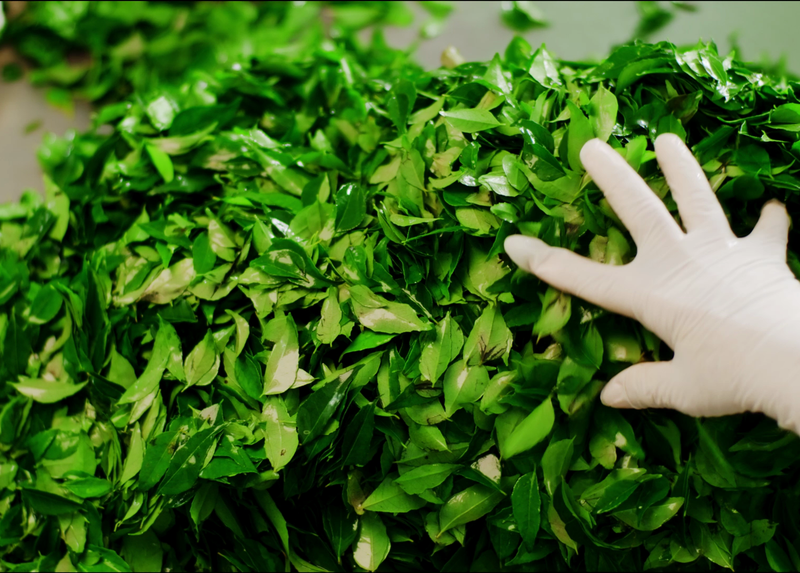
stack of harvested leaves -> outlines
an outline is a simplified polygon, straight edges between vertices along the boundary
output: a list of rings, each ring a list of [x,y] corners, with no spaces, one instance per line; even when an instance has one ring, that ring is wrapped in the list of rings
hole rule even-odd
[[[47,140],[39,155],[46,170],[46,200],[27,194],[20,203],[0,206],[0,542],[4,567],[14,570],[419,571],[718,569],[785,571],[800,568],[800,440],[758,415],[696,420],[669,411],[621,412],[601,406],[597,396],[605,381],[634,362],[669,358],[669,350],[641,326],[562,293],[511,266],[502,249],[503,238],[519,231],[612,265],[631,261],[636,246],[579,161],[580,146],[597,136],[619,150],[675,214],[677,209],[654,159],[652,140],[662,132],[677,133],[692,146],[740,236],[750,231],[766,198],[780,198],[797,214],[800,109],[793,82],[753,72],[708,44],[682,51],[667,43],[622,45],[599,65],[563,62],[515,37],[502,57],[425,72],[376,36],[366,47],[354,39],[355,26],[334,26],[326,37],[313,4],[291,3],[281,21],[304,29],[262,57],[185,71],[180,82],[149,87],[97,112],[94,124],[112,128]]]

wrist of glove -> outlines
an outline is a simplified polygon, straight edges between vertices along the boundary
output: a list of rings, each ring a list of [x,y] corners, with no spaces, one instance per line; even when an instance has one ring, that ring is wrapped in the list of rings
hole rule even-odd
[[[790,221],[784,205],[768,201],[754,230],[745,238],[736,238],[700,166],[677,135],[660,135],[655,144],[657,158],[679,209],[683,230],[674,220],[663,203],[617,152],[597,139],[586,144],[581,152],[582,162],[638,245],[634,261],[621,267],[602,264],[530,237],[514,236],[506,239],[506,252],[519,266],[559,289],[639,321],[672,348],[675,355],[671,361],[638,363],[624,370],[605,386],[601,398],[609,406],[635,408],[672,408],[694,416],[716,416],[751,411],[762,412],[776,419],[782,427],[800,432],[800,285],[786,263],[787,238]]]

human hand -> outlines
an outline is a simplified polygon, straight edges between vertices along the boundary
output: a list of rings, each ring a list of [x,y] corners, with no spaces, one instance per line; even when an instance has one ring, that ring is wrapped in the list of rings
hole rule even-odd
[[[800,434],[800,285],[786,263],[787,237],[790,220],[784,205],[774,200],[767,203],[755,228],[746,238],[736,238],[699,164],[677,135],[664,134],[655,141],[657,159],[665,175],[686,231],[674,220],[663,203],[617,152],[600,140],[589,141],[580,152],[582,162],[636,242],[638,255],[628,265],[612,266],[592,261],[565,249],[551,247],[539,239],[517,235],[506,239],[505,250],[518,265],[559,289],[615,312],[638,320],[673,349],[675,357],[671,361],[638,363],[622,371],[606,385],[600,398],[607,406],[637,408],[673,408],[693,416],[719,416],[747,411],[762,412],[776,419],[781,426]]]

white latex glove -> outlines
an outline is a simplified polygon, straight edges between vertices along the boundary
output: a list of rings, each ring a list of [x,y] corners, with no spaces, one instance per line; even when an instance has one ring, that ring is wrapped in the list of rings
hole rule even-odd
[[[800,284],[786,264],[787,237],[790,220],[783,203],[768,201],[754,230],[745,238],[736,238],[699,164],[676,135],[664,134],[655,143],[657,157],[679,209],[685,233],[662,202],[617,152],[600,140],[589,141],[580,152],[582,162],[636,242],[638,255],[627,266],[604,265],[563,249],[550,247],[540,240],[518,235],[505,240],[506,253],[521,267],[556,287],[616,313],[637,319],[672,348],[675,356],[671,361],[638,363],[621,372],[605,386],[601,398],[605,405],[624,408],[672,408],[693,416],[717,416],[751,411],[762,412],[777,420],[781,427],[800,433]]]

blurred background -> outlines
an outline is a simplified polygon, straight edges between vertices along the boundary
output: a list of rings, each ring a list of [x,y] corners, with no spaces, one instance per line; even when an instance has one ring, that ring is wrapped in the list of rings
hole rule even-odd
[[[695,44],[699,39],[716,41],[721,54],[727,54],[734,45],[739,49],[738,59],[774,62],[783,59],[788,70],[797,73],[800,69],[800,41],[797,34],[797,23],[800,19],[800,2],[718,2],[700,1],[687,3],[694,11],[675,7],[673,3],[596,2],[532,2],[530,12],[548,23],[547,27],[536,27],[520,33],[534,47],[544,43],[555,56],[568,60],[600,59],[607,55],[613,46],[629,40],[641,21],[641,10],[661,4],[673,15],[668,23],[647,37],[647,41],[667,40],[678,45]],[[10,82],[0,80],[0,203],[17,199],[26,188],[42,191],[41,174],[35,152],[47,131],[62,136],[69,128],[85,129],[89,124],[90,106],[78,101],[70,113],[49,105],[43,89],[32,88],[25,80]],[[453,45],[466,60],[489,60],[497,52],[502,52],[515,33],[501,21],[501,2],[454,2],[454,8],[436,37],[422,41],[417,52],[419,62],[427,68],[439,67],[442,51]],[[416,20],[413,26],[387,29],[387,42],[394,47],[408,46],[416,39],[420,23],[428,19],[429,14],[416,3],[411,3]],[[9,49],[0,51],[0,67],[14,58]]]

